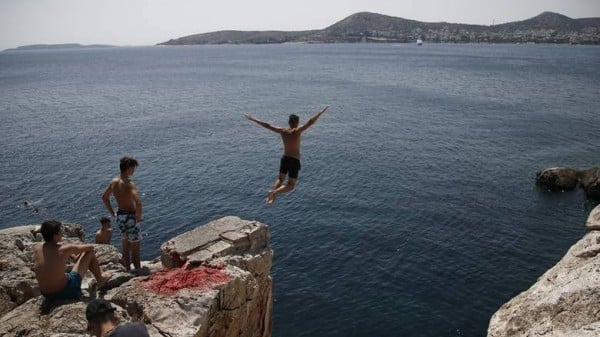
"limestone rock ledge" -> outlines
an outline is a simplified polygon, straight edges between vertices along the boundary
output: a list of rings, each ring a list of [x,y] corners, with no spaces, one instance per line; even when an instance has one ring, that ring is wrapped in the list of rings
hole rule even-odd
[[[600,230],[600,204],[592,210],[587,221],[586,226],[589,231],[583,238],[570,248],[564,257],[553,267],[541,276],[534,285],[505,304],[492,316],[488,329],[488,337],[536,336],[553,337],[565,336],[576,337],[585,337],[600,336]]]
[[[101,293],[96,292],[92,282],[83,284],[84,295],[82,299],[48,305],[39,294],[32,268],[31,247],[42,239],[39,235],[32,235],[31,230],[39,226],[21,226],[0,231],[0,336],[68,337],[86,335],[85,307],[91,298],[102,297],[112,302],[117,309],[120,322],[137,321],[145,323],[152,337],[209,337],[233,336],[252,337],[269,337],[271,333],[272,301],[272,281],[270,274],[273,253],[269,246],[268,226],[259,222],[243,220],[237,217],[229,216],[211,222],[167,241],[161,248],[161,257],[151,262],[144,262],[145,276],[138,276],[125,272],[123,267],[118,263],[120,255],[113,245],[97,245],[96,252],[103,270],[107,270],[113,274],[108,291]],[[80,225],[66,225],[68,236],[65,240],[79,241],[84,237]],[[90,273],[83,281],[92,279]]]

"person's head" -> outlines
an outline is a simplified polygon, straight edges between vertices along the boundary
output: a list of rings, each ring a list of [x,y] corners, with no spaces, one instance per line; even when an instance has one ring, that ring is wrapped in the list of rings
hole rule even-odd
[[[126,156],[120,159],[120,170],[122,174],[126,173],[130,175],[134,173],[133,172],[138,165],[138,164],[137,160],[136,160],[131,157]]]
[[[107,228],[111,226],[111,220],[107,217],[102,217],[100,220],[101,225],[103,228]]]
[[[62,233],[62,224],[55,220],[48,220],[42,223],[40,231],[42,235],[45,242],[50,242],[54,241],[58,242]]]
[[[86,308],[86,317],[88,324],[88,331],[89,331],[96,336],[103,336],[101,335],[107,331],[102,331],[102,328],[109,329],[112,327],[116,326],[116,318],[114,312],[116,309],[107,301],[103,299],[95,299],[90,301]]]
[[[292,113],[289,117],[289,121],[288,122],[290,127],[292,128],[296,128],[298,126],[299,122],[299,117],[297,115],[293,114]]]

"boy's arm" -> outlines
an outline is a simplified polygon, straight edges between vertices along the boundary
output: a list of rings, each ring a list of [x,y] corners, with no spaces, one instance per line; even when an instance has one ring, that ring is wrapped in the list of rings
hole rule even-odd
[[[322,110],[309,119],[306,123],[298,128],[300,132],[304,131],[314,124],[325,111],[327,111],[328,107],[329,106],[325,106]]]
[[[132,183],[132,196],[133,196],[136,207],[136,221],[140,223],[143,219],[142,212],[142,203],[137,188],[133,182]]]
[[[106,208],[110,214],[114,217],[116,216],[116,213],[114,211],[110,202],[110,196],[112,193],[112,180],[104,192],[102,196],[102,200]]]
[[[254,122],[261,126],[270,130],[277,133],[282,133],[283,131],[283,129],[278,127],[276,127],[266,122],[257,119],[248,114],[243,115],[249,120]]]
[[[90,244],[63,244],[59,249],[59,251],[68,256],[70,256],[79,255],[79,254],[94,250],[94,245]]]

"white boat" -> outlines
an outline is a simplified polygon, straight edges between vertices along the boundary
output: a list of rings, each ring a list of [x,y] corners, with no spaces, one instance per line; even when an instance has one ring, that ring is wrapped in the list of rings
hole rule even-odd
[[[423,43],[422,39],[417,39],[416,44],[420,46],[420,45],[424,44]]]

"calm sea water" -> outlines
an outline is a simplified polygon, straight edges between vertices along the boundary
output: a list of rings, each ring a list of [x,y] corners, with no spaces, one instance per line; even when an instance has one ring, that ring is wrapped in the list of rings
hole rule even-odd
[[[269,224],[274,257],[274,336],[485,336],[490,317],[502,304],[530,286],[584,234],[584,223],[592,204],[578,191],[552,194],[534,187],[535,172],[557,164],[579,168],[599,165],[600,47],[517,45],[314,45],[147,47],[0,53],[0,227],[40,222],[49,218],[82,224],[90,238],[105,211],[99,197],[111,177],[118,173],[118,159],[127,154],[141,161],[134,178],[143,196],[145,214],[142,258],[155,258],[163,241],[226,214]],[[265,193],[276,177],[281,149],[279,137],[242,118],[246,112],[284,126],[290,113],[298,114],[303,122],[326,104],[331,108],[304,136],[302,167],[298,188],[271,207],[264,206]],[[19,207],[25,200],[34,206]]]

